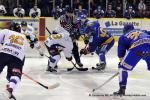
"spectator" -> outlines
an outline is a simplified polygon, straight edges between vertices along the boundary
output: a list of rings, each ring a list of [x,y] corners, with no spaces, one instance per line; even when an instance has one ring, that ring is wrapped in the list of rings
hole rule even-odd
[[[51,14],[53,13],[51,12],[53,9],[53,0],[40,0],[38,3],[39,7],[41,10],[41,16],[53,16]]]
[[[110,4],[108,4],[108,7],[106,12],[105,17],[110,18],[116,17],[116,13],[113,9],[112,11],[112,5]]]
[[[20,6],[22,5],[18,5],[17,8],[14,8],[13,13],[15,17],[24,17],[25,13],[25,10]]]
[[[122,2],[119,0],[117,0],[116,3],[116,16],[120,18],[123,17],[123,2]]]
[[[53,9],[52,14],[54,18],[55,19],[57,19],[63,14],[63,10],[58,6],[55,7],[57,8]]]
[[[139,2],[138,6],[140,17],[144,17],[146,8],[146,6],[144,2],[144,0],[140,0],[140,4]]]
[[[6,15],[12,16],[13,14],[13,10],[17,5],[17,0],[3,0],[3,3],[6,9],[7,13]]]
[[[104,10],[101,9],[101,6],[98,6],[97,9],[94,10],[93,15],[95,18],[100,19],[98,18],[103,18],[105,13],[104,14]]]
[[[124,16],[124,17],[128,19],[133,18],[136,16],[135,11],[134,11],[132,6],[128,6],[130,7],[125,11]]]
[[[30,11],[30,8],[34,7],[32,6],[35,5],[35,1],[33,0],[19,0],[19,4],[21,4],[25,11],[25,16],[28,16]],[[38,1],[39,1],[40,0],[38,0]]]
[[[3,5],[1,1],[0,2],[0,16],[2,16],[6,14],[7,12],[4,5]]]
[[[133,0],[132,6],[136,13],[137,10],[138,12],[138,4],[137,0]]]
[[[34,5],[34,7],[30,9],[29,16],[33,18],[40,17],[41,15],[41,10],[36,6],[38,5]]]
[[[74,14],[78,17],[82,16],[80,15],[84,15],[88,16],[88,11],[85,9],[83,9],[81,3],[78,7],[78,9],[75,9]]]

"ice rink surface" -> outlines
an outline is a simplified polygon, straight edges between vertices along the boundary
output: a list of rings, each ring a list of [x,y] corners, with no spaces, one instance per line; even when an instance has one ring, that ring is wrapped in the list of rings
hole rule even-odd
[[[144,61],[140,61],[132,72],[129,72],[128,85],[127,84],[126,94],[132,96],[116,97],[112,96],[111,94],[119,89],[118,84],[118,76],[116,77],[110,82],[98,90],[94,92],[93,96],[89,96],[90,91],[94,88],[102,84],[110,77],[117,72],[118,59],[117,56],[117,44],[115,44],[115,46],[108,52],[106,57],[107,59],[107,67],[104,72],[100,71],[97,71],[91,70],[91,67],[96,65],[97,61],[98,63],[98,58],[96,54],[92,55],[82,56],[81,59],[84,65],[84,67],[88,67],[90,68],[88,71],[84,72],[80,72],[74,69],[73,71],[68,72],[67,73],[66,68],[73,67],[73,65],[69,62],[62,56],[62,58],[58,64],[59,68],[57,73],[54,73],[46,72],[47,62],[48,58],[46,57],[40,58],[38,52],[35,50],[30,51],[32,50],[27,51],[27,57],[25,63],[24,69],[24,73],[28,74],[28,75],[44,84],[49,85],[59,82],[61,84],[58,88],[50,90],[47,90],[33,82],[27,78],[23,76],[22,75],[22,80],[18,87],[16,89],[14,93],[15,97],[16,95],[17,100],[150,100],[150,73],[147,69],[146,63]],[[7,82],[5,78],[6,74],[6,68],[2,74],[1,73],[0,87],[1,91],[3,91]],[[136,95],[143,95],[141,96],[134,96]],[[83,47],[85,45],[79,45]],[[47,51],[45,53],[48,55]],[[108,96],[103,96],[105,95],[110,95]]]

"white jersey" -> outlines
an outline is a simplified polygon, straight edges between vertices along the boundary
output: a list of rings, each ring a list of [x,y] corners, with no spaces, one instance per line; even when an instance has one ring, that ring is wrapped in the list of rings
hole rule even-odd
[[[0,33],[0,43],[4,42],[3,43],[3,44],[0,50],[0,52],[6,53],[14,56],[22,60],[23,60],[25,56],[25,52],[27,45],[27,43],[26,36],[17,32],[11,30],[5,29],[3,30],[1,30]]]
[[[13,11],[14,16],[17,17],[19,16],[15,14],[18,13],[16,12],[23,14],[23,17],[25,15],[25,11],[22,7],[21,10],[18,11],[18,8],[14,8]]]
[[[0,14],[2,15],[7,13],[7,12],[4,5],[0,5],[0,10],[5,12],[1,13]]]
[[[69,57],[68,58],[72,56],[72,52],[73,46],[72,39],[70,37],[68,32],[62,28],[58,28],[54,31],[58,32],[58,34],[53,34],[49,36],[51,37],[47,38],[47,41],[46,39],[45,44],[49,47],[51,47],[53,45],[58,45],[58,49],[61,50],[65,51],[64,52],[65,57]]]
[[[37,13],[37,16],[35,17],[40,17],[41,15],[41,11],[38,7],[36,10],[33,8],[31,8],[29,14],[30,17],[32,17],[32,14]]]
[[[30,36],[31,40],[31,42],[32,40],[33,42],[36,37],[35,33],[35,29],[30,25],[27,25],[27,29],[25,31],[21,29],[21,33],[27,36],[28,34]]]

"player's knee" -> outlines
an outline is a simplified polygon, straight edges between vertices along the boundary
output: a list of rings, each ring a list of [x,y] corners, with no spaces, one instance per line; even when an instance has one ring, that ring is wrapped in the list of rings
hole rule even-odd
[[[56,49],[57,50],[53,49],[51,50],[49,50],[49,54],[52,56],[59,55],[61,53]]]
[[[10,77],[15,76],[19,77],[21,80],[22,73],[20,69],[14,68],[12,70],[12,74],[11,72],[12,76],[11,74]]]
[[[21,81],[21,76],[23,75],[19,72],[13,72],[11,73],[7,73],[6,79],[9,81],[10,81],[12,77],[18,77]]]

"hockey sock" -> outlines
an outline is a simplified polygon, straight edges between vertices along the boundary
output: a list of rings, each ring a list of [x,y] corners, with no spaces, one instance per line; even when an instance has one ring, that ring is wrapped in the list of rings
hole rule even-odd
[[[12,88],[14,90],[19,82],[20,82],[20,78],[17,76],[12,76],[11,75],[10,80],[8,84],[9,87],[7,88]]]
[[[128,74],[127,70],[122,69],[124,68],[119,68],[119,83],[120,87],[125,87],[127,83]]]
[[[99,56],[99,62],[101,63],[105,63],[106,61],[105,54],[104,53],[100,53]]]

